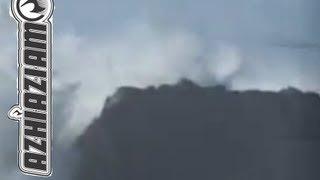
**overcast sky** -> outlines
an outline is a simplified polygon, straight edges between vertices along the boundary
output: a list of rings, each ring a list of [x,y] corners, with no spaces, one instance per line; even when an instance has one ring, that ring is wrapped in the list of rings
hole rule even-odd
[[[131,85],[141,87],[166,83],[173,83],[182,78],[188,78],[203,85],[210,85],[218,83],[225,84],[234,89],[247,89],[278,90],[292,85],[303,90],[320,91],[320,27],[318,20],[320,13],[320,1],[314,0],[188,0],[181,1],[175,0],[76,0],[65,1],[55,0],[56,9],[54,16],[54,88],[56,93],[55,102],[68,107],[68,114],[55,114],[55,122],[59,132],[56,136],[60,144],[72,141],[99,113],[106,97],[114,92],[117,87],[124,85]],[[9,0],[0,0],[0,84],[0,110],[1,114],[0,133],[0,143],[4,143],[9,138],[2,138],[8,134],[13,137],[9,147],[0,145],[0,167],[2,172],[3,162],[13,162],[13,168],[16,160],[15,154],[8,156],[4,152],[15,152],[17,124],[9,121],[4,116],[7,111],[16,101],[16,26],[14,20],[9,17]]]

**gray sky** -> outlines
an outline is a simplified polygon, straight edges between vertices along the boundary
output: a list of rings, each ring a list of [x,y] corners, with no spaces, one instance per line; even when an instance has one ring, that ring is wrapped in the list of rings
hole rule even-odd
[[[61,114],[56,114],[56,119],[59,128],[58,143],[62,144],[73,140],[99,113],[106,97],[114,92],[117,87],[124,85],[131,85],[141,87],[166,83],[173,83],[182,78],[187,78],[204,85],[210,85],[218,83],[226,84],[235,89],[247,89],[278,90],[292,85],[303,90],[320,91],[320,60],[320,26],[317,20],[320,11],[320,2],[316,0],[203,0],[196,1],[192,0],[177,1],[171,0],[89,0],[67,1],[55,0],[56,9],[54,16],[54,88],[56,92],[62,92],[71,87],[75,88],[69,93],[75,96],[66,103],[71,108],[66,118],[59,118]],[[16,101],[15,87],[16,71],[16,28],[14,20],[8,16],[8,0],[0,0],[0,81],[2,85],[0,89],[0,111],[3,115]],[[1,116],[0,131],[15,138],[17,124],[8,121],[5,117]],[[16,151],[14,147],[1,147],[1,152]],[[0,168],[4,156],[0,153]],[[1,143],[6,141],[0,137]]]

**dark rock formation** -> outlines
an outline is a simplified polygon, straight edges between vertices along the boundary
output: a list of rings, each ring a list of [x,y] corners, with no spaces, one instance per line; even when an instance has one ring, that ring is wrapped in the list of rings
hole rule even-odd
[[[290,88],[277,92],[245,91],[231,91],[222,86],[208,87],[201,87],[187,80],[183,80],[175,86],[164,85],[157,88],[153,87],[142,89],[127,87],[120,88],[115,95],[107,99],[105,106],[101,114],[80,138],[76,146],[81,152],[81,160],[74,179],[93,180],[303,180],[320,180],[320,97],[314,93],[304,93],[294,88]]]

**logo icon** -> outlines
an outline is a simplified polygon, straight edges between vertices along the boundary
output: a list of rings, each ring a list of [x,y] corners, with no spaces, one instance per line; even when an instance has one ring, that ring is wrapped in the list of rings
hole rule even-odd
[[[51,8],[52,4],[50,0],[16,0],[15,4],[13,4],[13,9],[15,13],[15,16],[18,16],[18,19],[23,19],[29,21],[37,21],[45,19],[49,17],[53,8],[52,7]]]
[[[20,107],[14,106],[10,111],[9,109],[8,117],[13,120],[19,121],[22,117],[22,111]]]

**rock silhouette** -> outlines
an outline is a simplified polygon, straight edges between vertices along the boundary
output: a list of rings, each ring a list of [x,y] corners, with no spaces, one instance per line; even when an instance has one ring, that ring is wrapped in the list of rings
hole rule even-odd
[[[144,89],[129,87],[122,87],[113,96],[108,98],[101,114],[79,139],[76,146],[80,151],[81,159],[73,179],[94,180],[220,180],[320,180],[320,97],[315,93],[305,93],[293,88],[289,88],[278,92],[246,91],[238,91],[228,90],[225,86],[201,87],[188,80],[183,80],[175,85],[164,85],[157,88],[151,87]]]

